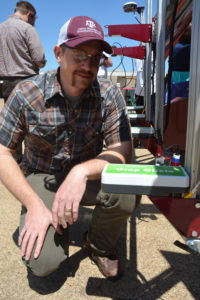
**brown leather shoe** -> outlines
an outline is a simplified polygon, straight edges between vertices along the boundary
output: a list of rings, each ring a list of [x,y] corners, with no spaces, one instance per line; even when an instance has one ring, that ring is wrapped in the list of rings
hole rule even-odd
[[[122,273],[120,269],[120,264],[118,259],[117,258],[116,254],[103,254],[98,251],[91,246],[90,243],[87,238],[87,236],[86,234],[83,245],[83,250],[86,251],[89,257],[98,267],[100,271],[106,278],[111,280],[115,280],[119,279],[122,275]]]

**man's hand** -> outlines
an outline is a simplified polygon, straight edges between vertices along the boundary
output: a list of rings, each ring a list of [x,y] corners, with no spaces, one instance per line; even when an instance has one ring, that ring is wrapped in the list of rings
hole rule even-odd
[[[117,143],[109,146],[107,150],[102,152],[95,158],[81,163],[73,167],[60,187],[57,192],[53,204],[52,209],[53,225],[56,229],[58,225],[62,225],[64,229],[67,227],[67,223],[71,224],[78,220],[78,213],[79,205],[85,192],[86,188],[87,180],[98,180],[101,178],[101,174],[106,164],[111,163],[125,163],[131,161],[132,153],[132,145],[131,141],[126,141],[122,143]]]
[[[34,258],[37,258],[40,254],[41,250],[46,234],[47,231],[49,227],[52,223],[52,215],[49,209],[48,209],[42,204],[41,206],[41,204],[36,207],[32,208],[28,210],[25,218],[25,224],[19,236],[18,243],[20,247],[21,245],[21,253],[24,258],[28,261],[30,258],[33,248],[36,242],[36,244],[34,254]]]
[[[82,172],[75,167],[69,173],[64,181],[59,188],[56,194],[53,204],[52,208],[53,224],[56,229],[59,223],[61,225],[65,228],[67,227],[67,223],[72,224],[78,219],[78,213],[80,201],[81,201],[85,191],[87,181],[85,177]]]

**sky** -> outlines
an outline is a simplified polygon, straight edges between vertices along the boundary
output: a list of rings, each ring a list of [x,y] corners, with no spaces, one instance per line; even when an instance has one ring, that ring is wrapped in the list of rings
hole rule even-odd
[[[117,36],[113,37],[106,36],[107,32],[106,25],[135,24],[139,24],[133,13],[125,13],[123,10],[123,5],[131,1],[117,0],[71,0],[73,1],[65,0],[30,0],[29,2],[35,7],[38,17],[36,21],[35,27],[40,37],[44,49],[47,62],[45,67],[40,70],[43,71],[54,69],[58,67],[53,51],[54,47],[57,43],[59,31],[62,25],[70,18],[74,16],[88,16],[94,19],[103,27],[106,41],[112,45],[119,47],[119,43],[123,47],[139,46],[139,42],[129,39]],[[1,0],[0,17],[0,22],[2,22],[12,15],[16,4],[17,0]],[[113,65],[109,70],[111,71],[117,68],[123,70],[123,66],[119,64],[121,60],[121,57],[112,57]],[[133,67],[132,58],[124,57],[123,61],[126,71],[133,71]],[[147,0],[140,0],[136,1],[133,1],[137,3],[138,7],[142,6],[146,7],[147,3]],[[153,14],[155,16],[157,0],[152,0],[153,4]],[[139,21],[141,17],[136,13],[135,15]],[[144,10],[145,19],[146,17],[146,10]]]

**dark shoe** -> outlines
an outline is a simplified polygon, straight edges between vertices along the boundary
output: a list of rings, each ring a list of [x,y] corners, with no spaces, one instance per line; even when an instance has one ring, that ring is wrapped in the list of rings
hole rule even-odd
[[[120,266],[119,261],[117,258],[116,254],[108,254],[108,255],[104,253],[104,254],[93,248],[87,238],[87,234],[85,235],[83,246],[83,250],[86,251],[89,257],[98,267],[101,273],[107,278],[111,280],[115,280],[119,279],[122,275],[122,273],[120,270]]]

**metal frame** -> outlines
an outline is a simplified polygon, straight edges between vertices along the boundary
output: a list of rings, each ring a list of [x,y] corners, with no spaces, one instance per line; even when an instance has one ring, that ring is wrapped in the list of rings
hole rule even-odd
[[[160,133],[163,137],[163,117],[164,95],[164,88],[165,66],[165,28],[166,12],[166,8],[167,0],[159,0],[157,1],[158,11],[157,30],[156,45],[156,57],[157,55],[156,62],[156,91],[155,112],[155,128],[156,132],[160,131]]]
[[[151,83],[152,65],[152,46],[151,42],[150,42],[146,44],[146,59],[144,63],[145,65],[145,69],[144,67],[145,73],[145,78],[144,83],[145,81],[144,91],[146,108],[145,110],[146,116],[146,120],[150,122],[151,120]],[[147,12],[146,23],[148,24],[152,24],[152,0],[148,0],[147,7]]]
[[[190,62],[190,74],[189,95],[187,128],[186,143],[185,166],[186,169],[190,175],[190,184],[191,190],[195,186],[197,182],[200,178],[200,134],[199,136],[200,128],[200,86],[199,82],[200,78],[200,58],[199,54],[200,44],[200,36],[198,32],[200,27],[200,0],[193,0],[192,25],[191,49]]]

